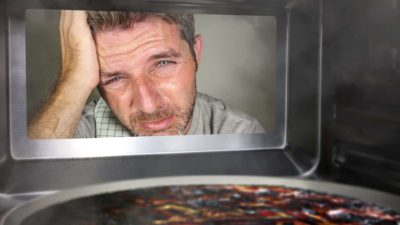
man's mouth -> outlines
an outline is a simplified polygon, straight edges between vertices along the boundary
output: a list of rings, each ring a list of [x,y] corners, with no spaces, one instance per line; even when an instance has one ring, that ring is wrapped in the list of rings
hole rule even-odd
[[[140,121],[140,125],[143,129],[148,130],[158,131],[167,129],[168,128],[173,125],[175,118],[174,114],[157,120],[149,121]]]

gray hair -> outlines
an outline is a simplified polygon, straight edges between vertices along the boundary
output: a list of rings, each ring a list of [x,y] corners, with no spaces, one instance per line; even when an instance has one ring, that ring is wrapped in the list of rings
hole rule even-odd
[[[197,69],[197,64],[195,52],[194,50],[195,34],[194,18],[192,14],[178,14],[156,13],[128,12],[106,11],[88,11],[88,16],[87,21],[93,35],[99,31],[110,31],[120,29],[127,29],[133,26],[134,23],[141,22],[149,18],[159,18],[166,22],[170,24],[175,24],[180,32],[181,38],[189,44],[190,50],[196,64]]]

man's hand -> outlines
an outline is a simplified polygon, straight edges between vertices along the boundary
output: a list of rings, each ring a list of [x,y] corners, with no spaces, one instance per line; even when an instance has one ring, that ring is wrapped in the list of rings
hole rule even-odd
[[[29,138],[69,138],[73,136],[77,127],[85,104],[89,95],[99,82],[99,68],[95,44],[87,22],[87,13],[84,11],[71,11],[67,10],[61,12],[60,27],[61,53],[62,68],[60,76],[55,88],[46,102],[42,107],[40,112],[31,121],[28,128],[28,134]]]
[[[78,11],[66,10],[61,12],[60,27],[61,52],[62,68],[60,78],[61,82],[67,81],[72,82],[78,87],[93,90],[99,82],[99,69],[95,43],[93,40],[90,29],[87,23],[87,13],[84,11]]]

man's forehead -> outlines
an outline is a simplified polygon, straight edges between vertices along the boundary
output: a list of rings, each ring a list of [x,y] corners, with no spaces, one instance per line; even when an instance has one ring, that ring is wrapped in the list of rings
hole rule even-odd
[[[121,53],[128,51],[135,51],[164,46],[170,48],[178,48],[183,40],[175,24],[171,24],[164,22],[160,19],[156,20],[147,20],[139,23],[134,26],[127,29],[120,29],[109,31],[102,31],[96,34],[96,45],[99,54],[104,56],[112,54]]]
[[[131,37],[133,38],[140,35],[144,37],[149,36],[157,35],[164,36],[168,34],[180,35],[178,27],[176,24],[167,22],[160,18],[155,17],[151,17],[139,22],[136,22],[129,27],[125,28],[118,27],[110,29],[106,29],[96,32],[95,37],[96,40],[109,40],[115,41],[115,39],[120,40],[124,39]]]

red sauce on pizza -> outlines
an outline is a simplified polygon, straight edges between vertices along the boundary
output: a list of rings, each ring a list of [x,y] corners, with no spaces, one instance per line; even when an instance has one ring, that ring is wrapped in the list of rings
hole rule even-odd
[[[391,209],[370,203],[366,203],[356,199],[342,196],[303,189],[280,186],[250,185],[193,185],[191,186],[171,186],[142,189],[103,194],[74,200],[46,208],[27,218],[23,224],[39,225],[123,225],[144,224],[167,225],[252,225],[277,224],[281,225],[332,224],[349,224],[400,225],[400,214]]]

